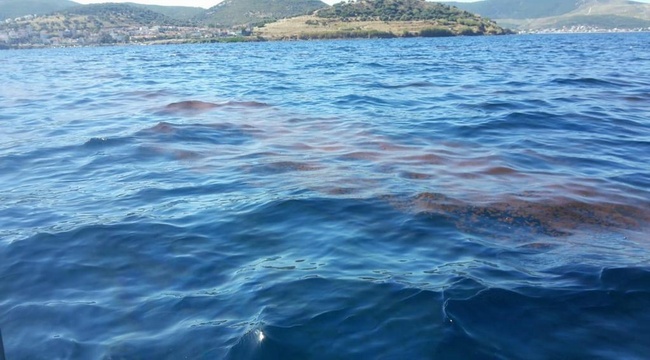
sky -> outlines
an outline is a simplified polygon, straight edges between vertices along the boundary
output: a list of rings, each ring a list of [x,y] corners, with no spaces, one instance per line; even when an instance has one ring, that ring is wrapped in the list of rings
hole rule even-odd
[[[189,6],[198,7],[209,8],[222,1],[220,0],[73,0],[76,2],[83,4],[97,3],[112,2],[134,2],[144,4],[148,4],[172,6]],[[323,0],[325,3],[332,4],[340,2],[342,0]],[[478,0],[453,0],[451,1],[464,2],[474,2]],[[650,3],[650,0],[635,0],[641,2]]]
[[[157,5],[176,6],[189,6],[196,7],[209,8],[222,1],[220,0],[72,0],[78,3],[85,4],[97,3],[114,2],[133,2],[143,4]],[[322,0],[329,5],[340,2],[342,0]],[[467,2],[472,2],[478,0],[454,0],[452,1]]]

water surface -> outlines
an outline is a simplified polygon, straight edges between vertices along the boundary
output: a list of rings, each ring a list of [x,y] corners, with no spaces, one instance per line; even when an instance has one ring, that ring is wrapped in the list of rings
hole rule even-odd
[[[326,41],[0,51],[0,323],[8,359],[150,358],[261,359],[521,359],[580,358],[643,359],[650,353],[650,167],[650,55],[648,34],[595,34],[469,38]]]

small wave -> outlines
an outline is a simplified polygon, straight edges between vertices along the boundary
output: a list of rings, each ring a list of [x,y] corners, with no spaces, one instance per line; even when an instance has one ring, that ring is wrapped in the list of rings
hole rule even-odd
[[[483,103],[475,104],[466,104],[462,106],[469,109],[476,109],[483,110],[488,112],[499,111],[508,111],[519,110],[523,108],[519,103],[510,101],[511,102],[501,101],[488,101]]]
[[[218,108],[230,107],[235,108],[265,108],[270,106],[266,103],[253,101],[230,101],[223,103],[217,103],[194,100],[189,100],[185,101],[175,102],[166,105],[162,112],[163,113],[171,114],[176,113],[198,113],[207,111]]]
[[[92,148],[101,148],[114,146],[123,144],[127,141],[123,138],[113,138],[97,137],[93,137],[84,143],[83,147]]]
[[[209,102],[193,100],[183,101],[179,102],[171,103],[165,106],[164,111],[168,113],[191,112],[199,112],[208,110],[213,109],[220,106],[218,104]]]
[[[189,198],[218,193],[223,195],[232,189],[228,184],[213,184],[211,185],[176,187],[168,189],[164,188],[148,188],[139,190],[131,196],[122,198],[121,201],[142,201],[146,203],[150,203],[156,201],[161,201],[170,198],[181,198],[185,197]]]
[[[160,122],[154,126],[136,133],[136,136],[143,138],[152,138],[164,141],[169,145],[176,143],[195,143],[240,145],[250,140],[256,132],[254,128],[250,126],[227,123],[201,124],[177,124],[166,122]]]
[[[431,87],[435,86],[435,84],[431,82],[427,81],[415,81],[417,82],[413,82],[401,84],[394,84],[396,85],[390,84],[378,83],[376,86],[387,89],[391,89],[412,88],[418,88]]]
[[[263,102],[251,101],[228,101],[228,102],[221,104],[221,106],[228,107],[254,108],[268,108],[272,106],[268,104]]]
[[[518,105],[496,105],[495,109],[510,111],[500,116],[480,120],[474,123],[460,125],[458,128],[461,134],[474,135],[476,131],[496,132],[501,133],[508,130],[547,130],[551,129],[564,130],[584,131],[590,125],[573,121],[572,117],[566,114],[561,114],[537,110],[527,111],[519,109],[515,110]]]
[[[338,98],[335,103],[339,105],[344,105],[342,106],[351,105],[388,105],[388,102],[380,98],[365,95],[361,95],[351,94],[353,95],[348,95]]]
[[[137,90],[135,91],[131,91],[123,93],[124,97],[132,98],[134,97],[138,98],[153,99],[167,96],[171,95],[171,92],[167,90],[161,90],[149,91],[141,90]]]
[[[586,276],[592,279],[592,284],[584,284],[576,288],[561,289],[530,287],[523,287],[512,290],[500,288],[484,288],[472,296],[463,298],[451,297],[446,300],[444,309],[456,341],[473,341],[479,347],[506,358],[530,358],[541,359],[570,357],[575,358],[643,358],[650,350],[650,346],[638,336],[645,333],[645,325],[650,319],[646,310],[650,303],[650,293],[647,288],[650,283],[650,272],[642,268],[603,269],[599,282],[596,271]],[[533,357],[529,351],[531,347],[537,349]]]
[[[341,154],[340,159],[347,160],[366,160],[370,161],[374,160],[379,159],[382,157],[382,153],[378,152],[370,151],[354,151],[342,155]]]
[[[416,180],[428,180],[434,177],[432,174],[428,174],[416,172],[406,171],[400,174],[400,176],[407,179]]]
[[[622,97],[622,99],[630,102],[637,103],[643,102],[646,103],[650,100],[650,93],[648,92],[639,92],[641,93],[632,94],[625,96]]]
[[[650,189],[650,174],[638,172],[634,172],[632,173],[623,174],[612,177],[611,179],[617,181],[634,186],[638,188],[645,189]]]
[[[94,102],[94,100],[90,98],[86,97],[75,101],[70,105],[75,106],[76,106],[89,104]]]
[[[275,161],[259,166],[255,167],[256,171],[262,173],[270,173],[299,172],[304,172],[315,171],[323,168],[317,164],[307,162],[291,161]]]
[[[387,67],[386,65],[376,62],[370,62],[363,65],[372,68],[383,68]]]
[[[480,172],[484,174],[497,176],[500,175],[512,175],[521,174],[520,172],[510,167],[502,166],[493,166],[495,167],[490,167]]]
[[[272,284],[261,294],[268,305],[259,317],[265,322],[260,330],[264,336],[261,342],[257,329],[252,329],[242,336],[230,352],[229,359],[294,359],[373,358],[379,353],[386,358],[400,358],[419,359],[431,354],[432,344],[439,344],[444,325],[442,319],[440,293],[405,287],[395,284],[384,284],[360,280],[344,280],[324,278],[308,278],[299,280]],[[279,294],[291,294],[282,301]],[[299,304],[310,304],[309,309]],[[299,311],[291,311],[297,306]],[[324,293],[332,296],[323,297]],[[426,341],[421,338],[425,334]]]
[[[584,77],[586,78],[557,78],[550,81],[555,84],[563,85],[567,85],[581,87],[592,87],[596,86],[601,87],[621,87],[628,86],[628,84],[623,82],[611,80],[606,80],[602,79],[592,78]]]
[[[531,100],[513,101],[507,101],[493,100],[477,103],[466,103],[460,106],[472,110],[480,110],[488,113],[502,111],[510,111],[514,112],[519,110],[534,109],[542,109],[551,107],[551,104],[542,100],[537,100],[529,99]]]
[[[404,157],[401,159],[409,163],[419,164],[423,164],[438,165],[448,163],[449,161],[447,157],[443,155],[433,154],[429,154],[415,155],[410,155]]]
[[[226,359],[238,360],[241,359],[290,359],[309,358],[292,348],[284,348],[272,338],[268,337],[268,333],[264,332],[260,329],[252,329],[239,338],[234,346],[229,349],[226,355]]]

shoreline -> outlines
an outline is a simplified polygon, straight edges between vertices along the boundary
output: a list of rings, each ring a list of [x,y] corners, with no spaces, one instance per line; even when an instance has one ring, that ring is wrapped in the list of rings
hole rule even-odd
[[[79,48],[108,47],[131,46],[155,46],[178,45],[205,44],[228,43],[276,42],[309,41],[318,41],[316,40],[329,41],[341,40],[386,39],[427,38],[454,37],[487,37],[498,36],[553,35],[572,35],[595,34],[625,34],[650,33],[650,31],[625,30],[611,31],[604,30],[602,31],[594,31],[576,32],[572,31],[522,32],[496,35],[490,34],[464,35],[432,36],[425,36],[413,35],[407,36],[377,32],[375,36],[357,36],[347,37],[343,36],[339,37],[309,37],[310,34],[300,34],[286,37],[276,38],[267,38],[260,36],[245,36],[214,38],[198,40],[194,39],[188,40],[171,39],[169,40],[159,40],[144,42],[80,45],[39,45],[13,46],[4,44],[0,44],[0,50],[23,50],[46,49]]]
[[[309,36],[313,34],[299,34],[287,37],[277,38],[268,38],[260,36],[246,36],[219,38],[199,39],[184,40],[180,39],[159,40],[143,42],[130,42],[106,44],[74,45],[55,45],[33,44],[22,46],[15,46],[0,44],[0,50],[18,50],[41,49],[68,48],[114,47],[119,46],[153,46],[176,45],[199,44],[222,43],[268,42],[297,41],[326,40],[342,40],[365,39],[400,38],[455,37],[499,36],[506,35],[518,35],[514,33],[512,34],[491,35],[487,34],[467,35],[427,36],[406,36],[389,33],[379,32],[374,33],[370,32],[369,36],[312,37]]]

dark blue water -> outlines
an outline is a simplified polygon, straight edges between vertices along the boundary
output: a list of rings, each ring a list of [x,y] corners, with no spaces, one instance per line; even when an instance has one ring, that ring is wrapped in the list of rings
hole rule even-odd
[[[641,359],[650,351],[650,33],[432,39],[414,39],[58,49],[0,52],[0,326],[8,359]]]

